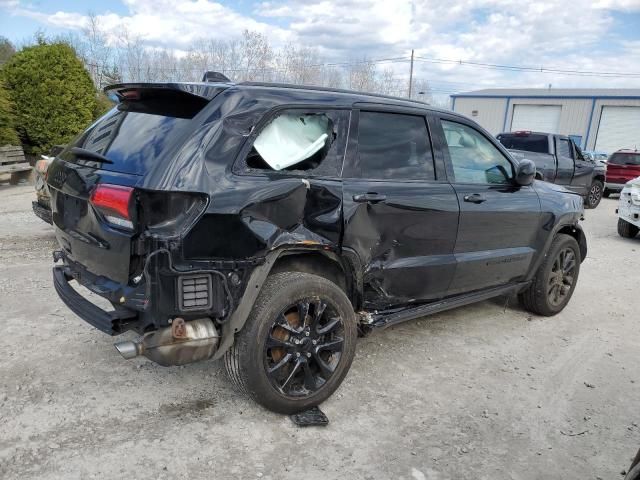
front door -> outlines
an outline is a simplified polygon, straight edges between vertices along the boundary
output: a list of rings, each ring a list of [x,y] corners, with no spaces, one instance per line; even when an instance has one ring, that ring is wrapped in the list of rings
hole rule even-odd
[[[365,306],[369,308],[384,308],[408,303],[434,300],[445,296],[455,270],[454,248],[458,221],[458,202],[452,186],[445,180],[438,178],[437,161],[443,166],[441,157],[434,160],[427,122],[423,114],[364,110],[354,112],[348,151],[343,176],[343,203],[344,225],[343,248],[356,253],[362,265]]]
[[[595,163],[585,159],[579,147],[571,140],[574,157],[575,168],[571,184],[570,189],[582,195],[586,195],[589,193],[593,179],[593,172],[595,168]]]
[[[511,283],[524,278],[535,256],[536,240],[541,228],[540,203],[538,196],[532,186],[517,186],[514,182],[514,165],[493,139],[477,127],[459,118],[442,115],[440,126],[434,133],[443,137],[447,158],[448,173],[457,196],[460,207],[459,227],[454,250],[457,267],[447,295],[453,295]]]
[[[573,146],[569,139],[555,137],[557,164],[557,174],[554,183],[567,186],[571,185],[574,173],[574,155]]]

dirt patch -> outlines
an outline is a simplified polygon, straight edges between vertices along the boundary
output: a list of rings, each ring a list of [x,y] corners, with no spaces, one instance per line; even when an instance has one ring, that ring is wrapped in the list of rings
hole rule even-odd
[[[359,341],[356,360],[341,389],[321,407],[331,420],[328,428],[297,429],[288,418],[265,411],[232,389],[219,363],[209,362],[165,369],[140,358],[127,362],[114,351],[113,339],[92,328],[63,306],[52,289],[50,252],[55,246],[51,228],[31,214],[32,191],[21,186],[0,189],[0,298],[3,333],[0,338],[0,477],[4,479],[133,478],[268,478],[457,479],[619,478],[640,445],[637,409],[640,390],[637,277],[640,266],[640,240],[624,240],[616,235],[615,199],[604,199],[595,211],[587,211],[584,225],[589,244],[589,257],[583,265],[577,289],[567,309],[554,318],[534,317],[502,298],[411,322],[372,335]]]

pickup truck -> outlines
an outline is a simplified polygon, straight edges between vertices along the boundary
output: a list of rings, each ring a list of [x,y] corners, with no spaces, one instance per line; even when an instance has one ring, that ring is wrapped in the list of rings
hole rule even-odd
[[[587,208],[596,208],[602,197],[604,188],[605,172],[603,167],[590,160],[585,159],[579,147],[567,136],[555,134],[527,131],[517,131],[497,135],[497,139],[504,145],[517,160],[525,158],[535,162],[537,171],[536,175],[537,179],[561,185],[572,191],[581,195]]]

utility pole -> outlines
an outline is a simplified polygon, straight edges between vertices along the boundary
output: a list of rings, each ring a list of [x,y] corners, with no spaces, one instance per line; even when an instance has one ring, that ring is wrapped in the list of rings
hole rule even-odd
[[[410,69],[409,84],[408,93],[408,97],[410,100],[412,93],[412,82],[413,76],[414,56],[414,50],[412,49],[411,54]]]

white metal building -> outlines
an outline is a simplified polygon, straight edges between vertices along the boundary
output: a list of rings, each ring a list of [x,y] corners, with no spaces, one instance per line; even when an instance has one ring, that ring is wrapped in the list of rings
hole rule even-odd
[[[452,95],[452,109],[472,118],[494,135],[505,131],[528,130],[562,134],[570,136],[585,150],[593,150],[611,153],[621,148],[640,148],[640,89],[488,89]]]

